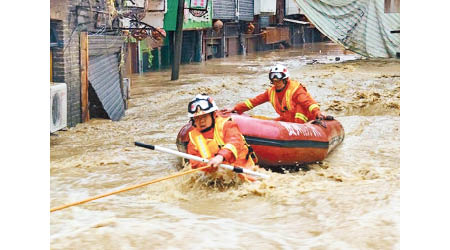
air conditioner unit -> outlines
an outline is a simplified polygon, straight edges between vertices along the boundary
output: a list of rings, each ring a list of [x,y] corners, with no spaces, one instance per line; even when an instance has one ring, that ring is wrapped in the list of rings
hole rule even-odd
[[[254,15],[267,16],[275,15],[276,13],[276,0],[255,0],[254,3]]]
[[[65,83],[55,83],[50,85],[50,133],[57,131],[67,126],[67,87]]]

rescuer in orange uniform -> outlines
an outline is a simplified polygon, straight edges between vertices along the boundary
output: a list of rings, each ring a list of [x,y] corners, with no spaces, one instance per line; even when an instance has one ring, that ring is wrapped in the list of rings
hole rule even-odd
[[[207,165],[212,167],[204,169],[205,172],[214,172],[221,163],[252,169],[257,168],[253,159],[253,154],[251,148],[246,142],[236,123],[229,117],[222,116],[215,103],[212,98],[203,94],[199,94],[188,104],[188,115],[191,119],[194,129],[189,132],[189,141],[186,153],[202,157],[210,161],[206,164],[201,162],[190,160],[192,169]],[[254,180],[249,176],[244,176],[240,174],[239,176],[244,179]]]
[[[316,102],[309,94],[304,86],[298,82],[289,78],[289,73],[286,67],[278,64],[272,67],[269,73],[269,78],[273,86],[268,89],[263,93],[253,98],[247,99],[246,101],[239,103],[232,109],[225,109],[225,111],[236,112],[240,114],[266,102],[270,102],[280,117],[274,120],[289,122],[303,123],[320,118],[326,118],[321,114],[319,105]]]

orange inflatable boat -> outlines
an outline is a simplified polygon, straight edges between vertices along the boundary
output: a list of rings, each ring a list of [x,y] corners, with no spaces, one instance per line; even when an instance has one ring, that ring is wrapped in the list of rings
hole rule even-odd
[[[245,115],[231,114],[232,119],[237,123],[247,142],[252,147],[258,158],[258,165],[275,170],[281,167],[286,168],[298,166],[306,163],[310,163],[324,160],[327,155],[338,145],[343,141],[345,133],[341,123],[331,117],[326,120],[318,120],[302,124],[270,120],[258,119]],[[193,128],[189,122],[179,132],[177,138],[177,147],[179,151],[186,152],[189,139],[188,133]]]

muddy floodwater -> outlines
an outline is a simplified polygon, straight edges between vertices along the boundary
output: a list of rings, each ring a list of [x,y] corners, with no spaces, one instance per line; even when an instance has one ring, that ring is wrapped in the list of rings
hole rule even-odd
[[[346,132],[344,141],[322,162],[309,165],[310,170],[284,174],[261,171],[270,175],[270,179],[218,189],[204,184],[197,173],[162,182],[50,213],[50,249],[399,249],[400,187],[400,59],[364,59],[331,43],[319,43],[301,47],[212,60],[196,64],[181,65],[179,81],[170,81],[171,70],[133,75],[129,108],[119,122],[101,119],[93,119],[50,137],[50,206],[55,207],[176,173],[181,166],[181,160],[175,156],[134,146],[135,141],[176,149],[175,141],[178,131],[187,121],[187,104],[197,93],[207,93],[214,98],[219,107],[228,107],[262,92],[269,86],[268,69],[275,63],[285,64],[290,70],[291,78],[302,82],[321,107],[322,112],[333,116],[341,122]],[[248,114],[277,117],[271,105],[266,103],[251,110]]]

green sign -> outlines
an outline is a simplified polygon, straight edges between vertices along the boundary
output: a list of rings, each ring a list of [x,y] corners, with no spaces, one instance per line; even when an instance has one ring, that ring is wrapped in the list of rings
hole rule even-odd
[[[183,30],[189,30],[211,28],[212,26],[212,1],[210,0],[208,2],[207,11],[193,10],[189,10],[189,0],[185,0],[184,19],[183,26]],[[176,31],[176,24],[177,10],[178,0],[168,0],[167,13],[165,14],[164,25],[164,29],[167,31]]]
[[[206,9],[207,7],[206,3],[207,5],[208,0],[190,0],[190,8],[201,9]]]

